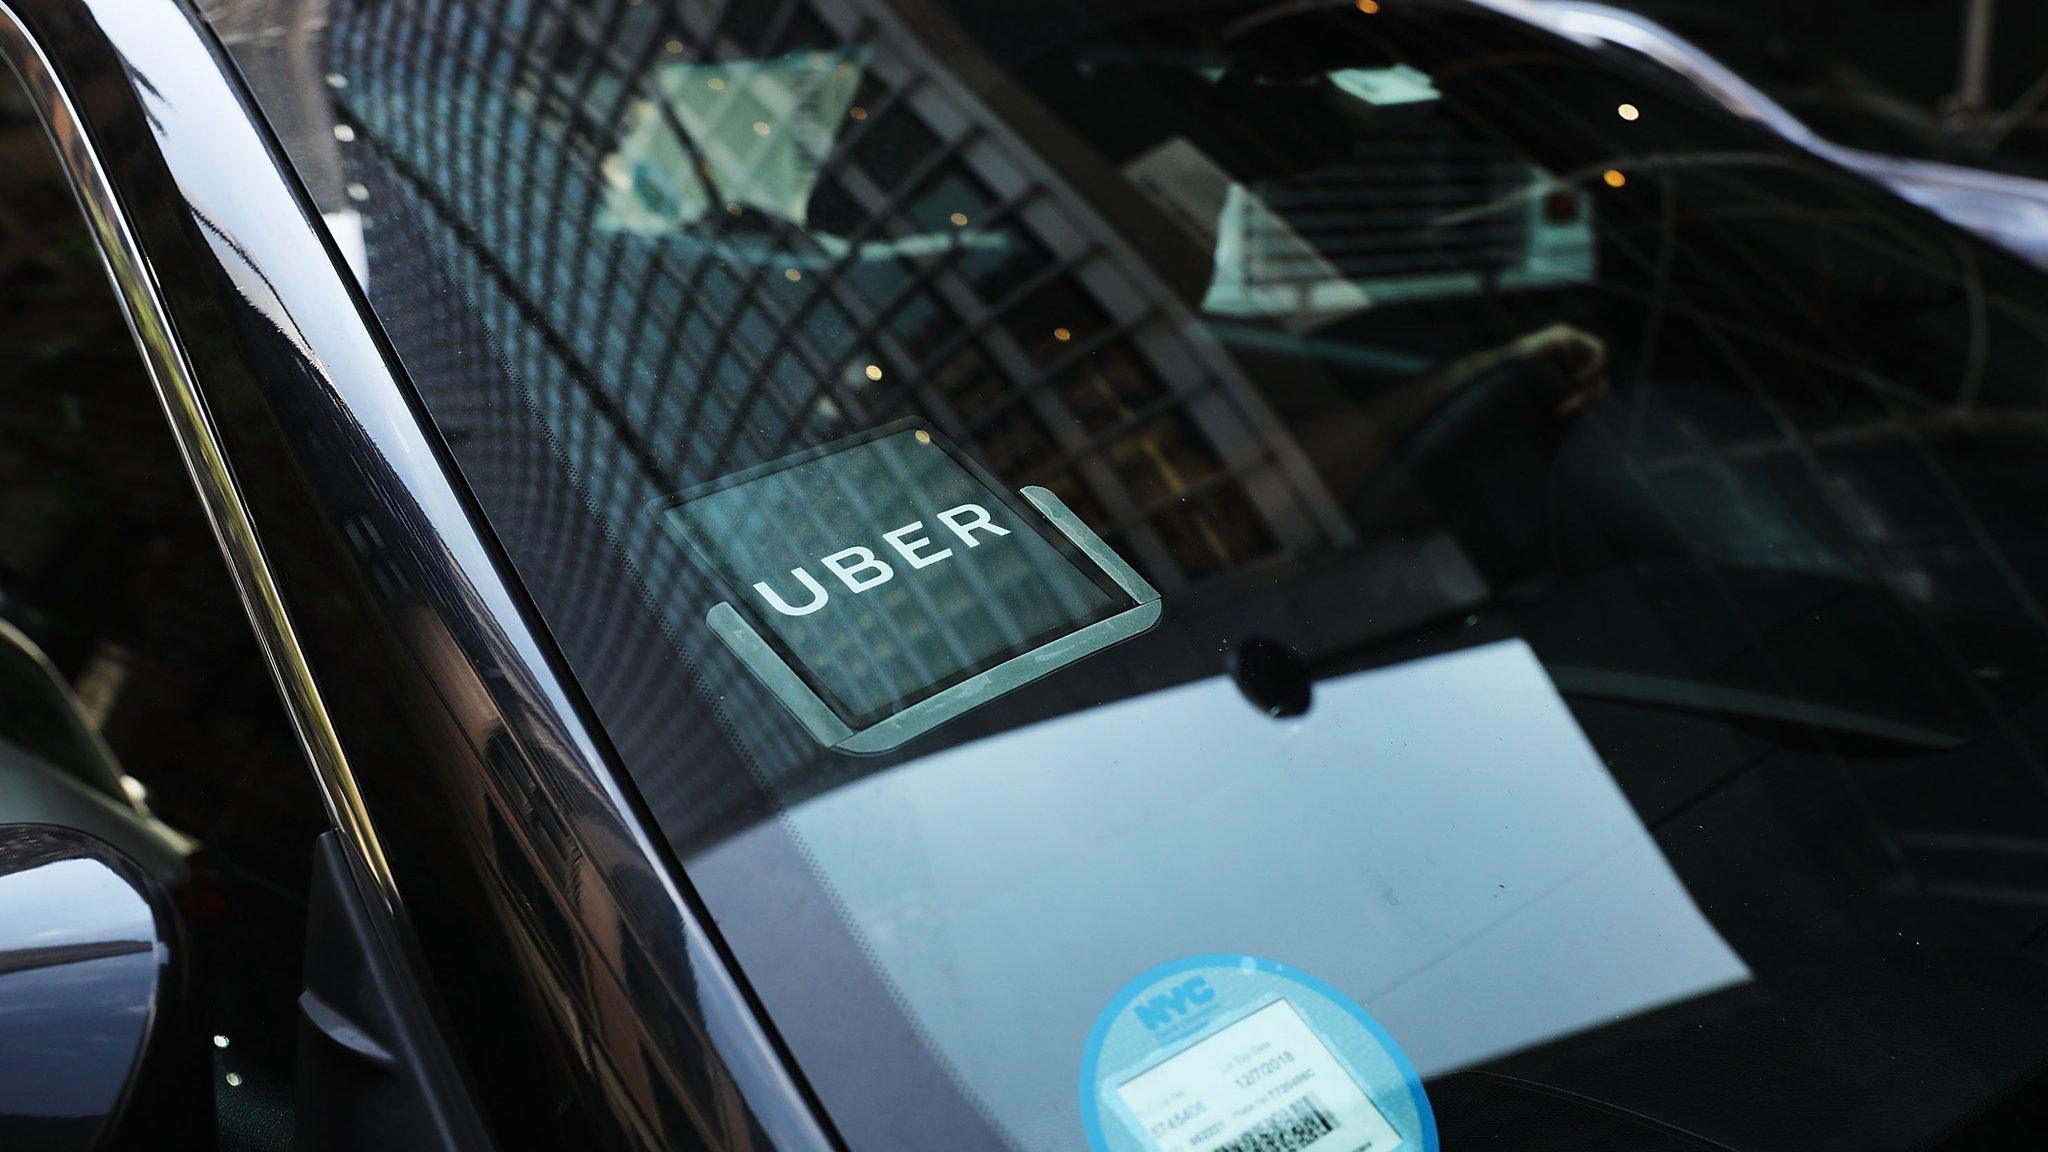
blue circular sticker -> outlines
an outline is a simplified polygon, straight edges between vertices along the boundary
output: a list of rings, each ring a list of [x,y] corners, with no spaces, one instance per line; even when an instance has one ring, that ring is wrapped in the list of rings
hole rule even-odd
[[[1150,970],[1126,986],[1101,1014],[1089,1036],[1080,1075],[1081,1106],[1089,1146],[1100,1152],[1438,1152],[1434,1118],[1418,1074],[1389,1034],[1356,1003],[1315,977],[1272,961],[1252,956],[1208,955],[1183,959]]]

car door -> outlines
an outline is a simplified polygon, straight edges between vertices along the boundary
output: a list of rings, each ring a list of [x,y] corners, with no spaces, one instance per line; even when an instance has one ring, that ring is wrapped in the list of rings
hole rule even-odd
[[[0,448],[0,854],[8,874],[0,898],[0,1145],[63,1148],[103,1139],[125,1148],[286,1148],[292,1126],[301,970],[313,845],[327,823],[301,751],[71,191],[26,90],[13,74],[0,74]],[[122,940],[92,940],[110,906],[88,887],[34,878],[86,865],[41,860],[67,833],[85,836],[165,899],[159,975],[145,1026],[133,1034],[143,1057],[110,1038],[124,989]]]
[[[300,1091],[301,1146],[478,1146],[722,1146],[758,1142],[766,1130],[791,1147],[824,1139],[694,908],[668,876],[580,703],[492,541],[476,529],[470,499],[362,310],[344,258],[285,169],[207,26],[181,4],[31,0],[0,10],[0,46],[50,136],[143,362],[335,834],[315,867],[312,904],[315,1009],[301,1013],[336,1069]],[[361,1120],[389,1113],[407,1118],[383,1130]]]

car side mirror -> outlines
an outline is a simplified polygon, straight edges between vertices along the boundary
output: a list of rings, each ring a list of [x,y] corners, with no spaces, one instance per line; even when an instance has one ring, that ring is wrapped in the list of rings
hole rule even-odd
[[[174,911],[161,887],[138,865],[107,843],[73,829],[41,824],[0,824],[0,1148],[67,1152],[105,1147],[138,1094],[153,1034],[164,1028],[165,1001],[175,994]]]

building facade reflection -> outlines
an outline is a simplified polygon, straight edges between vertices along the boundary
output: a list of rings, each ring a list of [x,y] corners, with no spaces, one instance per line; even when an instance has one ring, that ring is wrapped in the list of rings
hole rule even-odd
[[[908,414],[930,421],[1010,484],[1048,486],[1173,600],[1227,574],[1240,577],[1355,542],[1359,534],[1265,398],[1188,312],[1205,276],[1184,235],[1132,224],[1157,208],[1022,105],[1001,111],[935,62],[885,5],[702,6],[525,4],[521,19],[484,22],[455,2],[333,8],[320,61],[344,166],[327,197],[368,216],[369,291],[487,506],[519,518],[499,531],[550,540],[551,572],[527,575],[560,629],[593,632],[614,645],[606,667],[582,675],[621,743],[690,763],[738,743],[768,792],[786,801],[860,769],[827,761],[700,623],[720,594],[648,508],[662,496]],[[663,815],[708,828],[755,807],[706,774],[665,772],[649,797]],[[685,700],[639,630],[605,625],[644,608],[615,602],[621,558],[661,615],[700,687]],[[1471,596],[1470,570],[1438,547],[1450,590],[1421,588],[1426,612]],[[1153,655],[1198,676],[1214,670],[1184,642]]]

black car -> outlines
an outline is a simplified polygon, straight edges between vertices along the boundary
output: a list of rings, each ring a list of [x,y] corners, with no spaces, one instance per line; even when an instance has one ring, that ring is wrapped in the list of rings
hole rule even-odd
[[[844,1149],[848,1152],[1433,1152],[1437,1149],[2028,1149],[2048,1143],[2048,291],[2045,274],[1704,100],[1680,82],[1459,0],[1044,0],[0,0],[0,51],[20,81],[0,105],[0,1149]]]

